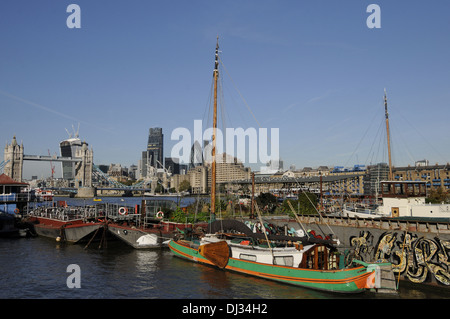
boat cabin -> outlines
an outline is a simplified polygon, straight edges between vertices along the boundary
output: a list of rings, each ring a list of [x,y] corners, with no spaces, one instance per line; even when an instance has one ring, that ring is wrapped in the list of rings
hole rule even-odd
[[[427,197],[426,187],[426,183],[423,181],[383,181],[380,183],[381,187],[381,194],[383,198],[398,198],[419,197]]]
[[[326,245],[318,244],[315,245],[305,252],[304,252],[302,260],[298,268],[312,269],[319,270],[328,270],[339,269],[339,257],[337,254],[331,253],[330,249]]]
[[[420,218],[443,218],[450,219],[450,204],[432,204],[426,203],[426,198],[427,194],[426,189],[426,182],[422,181],[394,181],[384,182],[380,182],[381,186],[383,205],[380,206],[379,209],[383,216],[395,217]]]
[[[12,214],[22,212],[27,203],[29,199],[29,194],[25,192],[21,190],[29,186],[27,183],[18,182],[14,180],[10,177],[4,174],[0,174],[0,210]]]

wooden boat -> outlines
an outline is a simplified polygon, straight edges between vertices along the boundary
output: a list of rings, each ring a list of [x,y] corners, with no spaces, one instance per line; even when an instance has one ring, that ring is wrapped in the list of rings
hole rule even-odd
[[[220,232],[204,234],[199,239],[187,238],[169,241],[169,247],[176,256],[195,262],[217,267],[222,269],[302,287],[332,292],[347,293],[357,293],[369,290],[380,292],[396,292],[395,281],[391,263],[366,263],[355,260],[349,265],[343,265],[332,242],[328,240],[304,237],[278,236],[270,236],[266,241],[263,233],[253,233],[243,222],[240,228],[247,227],[248,233],[230,233]],[[217,220],[213,224],[213,228],[228,223],[236,225],[238,221]]]
[[[382,218],[425,219],[450,221],[450,204],[430,204],[426,203],[427,191],[427,185],[425,181],[414,181],[408,180],[404,181],[394,180],[393,176],[390,144],[389,123],[389,116],[388,112],[386,90],[384,96],[385,115],[389,164],[389,169],[388,180],[379,182],[379,191],[377,191],[381,196],[382,203],[374,207],[365,207],[359,204],[355,205],[348,204],[344,205],[342,214],[347,217],[368,218]]]
[[[239,221],[215,220],[215,137],[217,117],[218,42],[215,55],[214,84],[214,118],[213,131],[211,201],[211,222],[205,232],[196,233],[184,231],[181,237],[170,241],[169,246],[174,255],[191,261],[245,274],[294,285],[333,292],[350,293],[362,292],[368,289],[373,289],[377,291],[396,291],[391,263],[366,263],[354,260],[348,265],[343,264],[336,253],[336,242],[329,239],[312,238],[308,237],[278,236],[268,235],[263,225],[263,233],[253,233],[249,227]]]

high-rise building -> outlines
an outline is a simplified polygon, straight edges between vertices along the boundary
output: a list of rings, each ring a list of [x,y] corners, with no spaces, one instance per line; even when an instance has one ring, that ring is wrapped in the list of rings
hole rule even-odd
[[[82,146],[82,142],[76,134],[75,137],[70,137],[64,141],[60,142],[60,152],[62,157],[76,157],[77,151],[81,150]],[[62,162],[62,175],[63,179],[69,180],[73,180],[75,177],[75,172],[76,162]]]
[[[180,174],[180,167],[179,160],[178,158],[166,157],[165,160],[165,167],[172,175],[176,174]]]
[[[203,151],[201,146],[199,142],[196,140],[192,146],[191,149],[190,157],[189,170],[198,166],[202,166],[204,161],[203,155]]]
[[[163,164],[164,159],[163,154],[163,137],[162,128],[149,128],[149,134],[147,148],[148,156],[150,165],[156,168],[163,168]]]

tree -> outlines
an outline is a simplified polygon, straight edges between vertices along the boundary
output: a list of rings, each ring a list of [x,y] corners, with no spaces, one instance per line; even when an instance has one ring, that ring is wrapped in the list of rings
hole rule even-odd
[[[290,215],[293,214],[287,201],[291,201],[290,202],[293,208],[297,214],[316,214],[317,212],[316,208],[318,201],[318,199],[316,195],[312,193],[302,193],[298,196],[298,200],[287,199],[283,202],[282,207],[282,211]]]
[[[266,212],[271,213],[275,210],[277,203],[277,197],[270,193],[261,193],[255,200],[257,205],[261,208],[262,211]]]
[[[435,189],[432,188],[429,192],[427,199],[426,197],[426,202],[429,203],[438,204],[443,202],[447,202],[449,199],[449,194],[440,187],[438,187]]]
[[[189,181],[188,180],[184,180],[180,183],[179,187],[179,191],[181,192],[185,191],[189,191],[190,193],[191,189],[191,186]]]

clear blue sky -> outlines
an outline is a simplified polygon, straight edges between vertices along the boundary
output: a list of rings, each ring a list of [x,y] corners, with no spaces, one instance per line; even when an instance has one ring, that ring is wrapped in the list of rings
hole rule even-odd
[[[10,142],[14,134],[24,145],[26,154],[59,154],[58,143],[67,137],[66,128],[70,130],[80,122],[80,135],[94,150],[95,164],[120,163],[125,166],[136,164],[146,146],[149,127],[162,127],[165,135],[165,156],[170,156],[171,147],[178,141],[170,141],[171,131],[178,127],[193,128],[193,120],[206,117],[211,84],[216,35],[220,37],[221,58],[231,78],[223,71],[224,95],[228,126],[259,127],[236,92],[228,94],[237,87],[262,127],[280,129],[280,154],[286,166],[293,164],[300,168],[305,166],[370,164],[383,161],[378,134],[383,120],[383,89],[387,89],[393,145],[393,161],[396,166],[413,164],[415,160],[428,159],[432,164],[450,162],[450,2],[445,0],[426,1],[342,0],[273,1],[259,0],[237,1],[69,0],[1,0],[0,5],[0,94],[1,120],[0,133],[3,143]],[[81,7],[81,29],[68,29],[66,7],[73,2]],[[373,2],[381,7],[381,29],[368,29],[366,7]],[[40,177],[50,175],[50,165],[46,163],[31,173]]]

